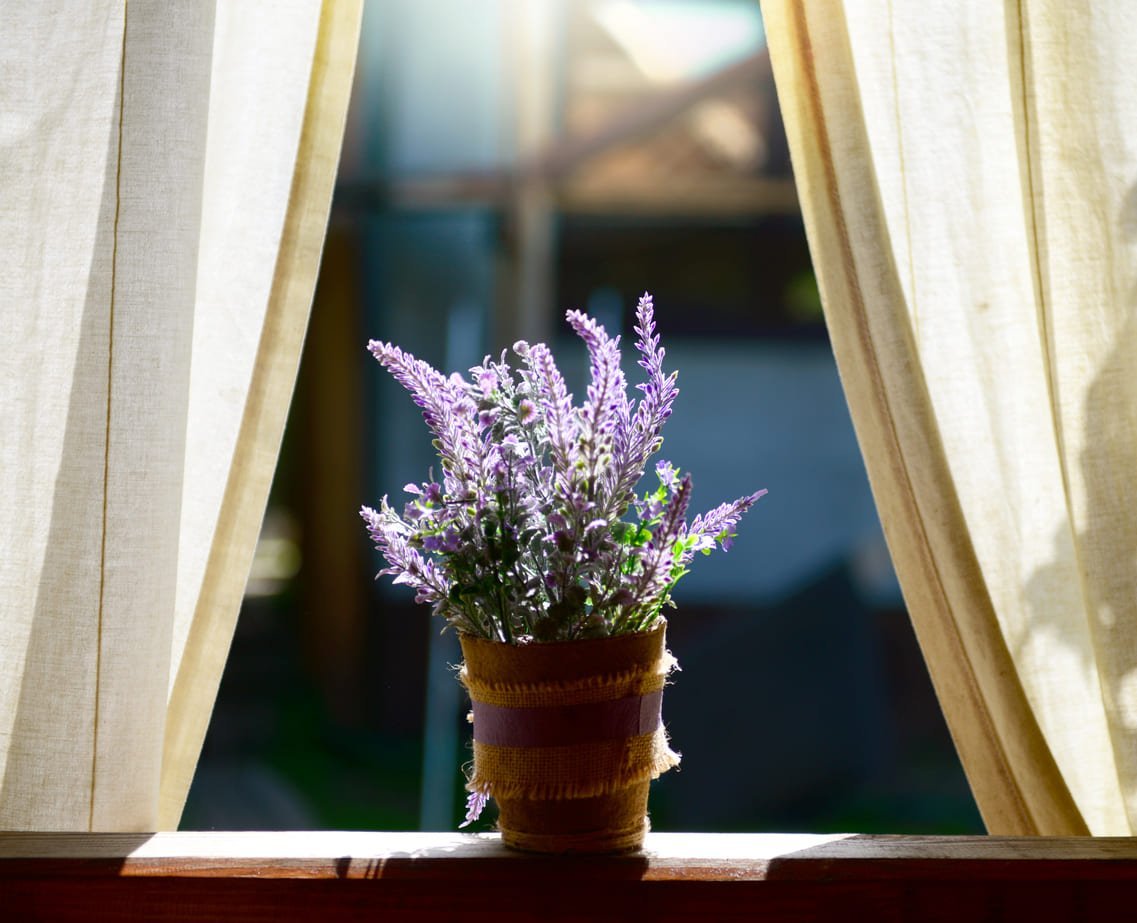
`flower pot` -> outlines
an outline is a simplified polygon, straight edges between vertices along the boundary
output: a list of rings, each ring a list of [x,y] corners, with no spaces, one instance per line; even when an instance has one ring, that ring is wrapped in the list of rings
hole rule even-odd
[[[512,645],[461,636],[465,662],[459,676],[471,695],[475,761],[468,789],[489,794],[498,802],[500,834],[505,845],[524,850],[554,853],[623,852],[641,848],[647,828],[647,799],[650,780],[678,763],[679,757],[669,748],[659,712],[665,678],[676,663],[665,647],[665,627],[650,632],[590,640]]]

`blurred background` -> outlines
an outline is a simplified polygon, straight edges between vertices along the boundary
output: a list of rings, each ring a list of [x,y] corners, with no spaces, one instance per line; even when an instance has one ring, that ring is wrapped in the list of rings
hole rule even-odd
[[[983,829],[939,711],[892,571],[828,343],[796,198],[756,0],[383,0],[366,6],[355,92],[317,295],[281,461],[220,695],[182,823],[184,829],[454,829],[464,813],[461,765],[470,759],[466,706],[451,665],[461,660],[455,640],[384,577],[357,510],[424,477],[435,456],[412,401],[365,352],[368,338],[388,339],[447,371],[462,370],[520,338],[550,342],[575,394],[583,393],[584,349],[562,321],[566,308],[585,308],[631,345],[635,299],[651,290],[669,367],[680,369],[680,392],[661,455],[693,475],[696,512],[764,486],[771,492],[744,519],[732,551],[697,560],[676,591],[668,641],[682,668],[665,698],[664,719],[684,763],[652,785],[654,830],[978,833]]]

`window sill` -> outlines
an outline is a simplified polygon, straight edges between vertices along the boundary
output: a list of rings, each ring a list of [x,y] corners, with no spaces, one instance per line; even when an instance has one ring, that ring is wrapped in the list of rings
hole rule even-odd
[[[524,855],[504,849],[493,835],[339,832],[236,833],[182,833],[151,834],[0,833],[0,883],[5,919],[31,917],[56,920],[121,918],[125,915],[167,920],[342,920],[369,917],[414,921],[587,919],[591,921],[746,919],[810,920],[832,916],[883,921],[1091,919],[1131,908],[1137,885],[1137,840],[1125,838],[1036,838],[749,834],[650,834],[644,853],[605,858],[558,858]]]

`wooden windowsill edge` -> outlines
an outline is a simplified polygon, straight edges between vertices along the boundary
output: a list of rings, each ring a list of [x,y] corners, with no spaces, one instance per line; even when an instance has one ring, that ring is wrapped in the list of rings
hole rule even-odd
[[[0,881],[34,870],[40,876],[113,874],[117,877],[227,877],[364,878],[436,876],[461,877],[465,872],[497,876],[559,874],[568,862],[579,876],[634,877],[641,879],[757,880],[825,878],[933,877],[948,880],[959,875],[1025,878],[1058,872],[1068,876],[1137,878],[1137,839],[1116,837],[905,836],[838,834],[649,834],[643,852],[601,857],[551,857],[518,852],[504,847],[493,834],[324,831],[285,832],[65,833],[0,832]]]
[[[883,920],[1050,918],[1051,913],[1077,920],[1132,905],[1137,892],[1137,838],[968,837],[780,834],[651,834],[642,853],[605,857],[551,857],[522,854],[504,848],[494,834],[328,832],[191,832],[142,834],[0,833],[0,891],[5,906],[54,920],[110,918],[127,908],[169,919],[273,919],[353,919],[382,912],[385,919],[442,920],[493,911],[494,920],[567,919],[746,919],[759,909],[771,919],[816,919],[819,913],[863,911]]]

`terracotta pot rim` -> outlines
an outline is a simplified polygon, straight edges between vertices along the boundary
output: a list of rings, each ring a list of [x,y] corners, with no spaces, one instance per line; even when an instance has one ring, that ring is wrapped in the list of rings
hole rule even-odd
[[[463,680],[467,685],[484,683],[543,684],[600,679],[629,672],[661,671],[661,661],[666,660],[666,622],[649,632],[639,632],[606,637],[515,645],[462,635],[460,641],[465,661]]]
[[[641,639],[654,636],[665,632],[667,625],[666,619],[661,618],[655,627],[645,631],[625,632],[610,636],[558,640],[554,641],[531,641],[521,644],[491,640],[461,631],[457,632],[460,642],[464,644],[482,645],[523,650],[539,648],[546,649],[564,645],[600,645],[623,641],[627,639]]]

